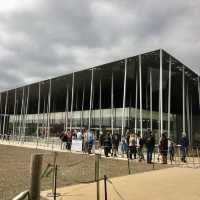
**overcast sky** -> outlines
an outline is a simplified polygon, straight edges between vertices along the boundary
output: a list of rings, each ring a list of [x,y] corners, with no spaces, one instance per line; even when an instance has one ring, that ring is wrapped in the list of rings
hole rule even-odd
[[[165,1],[161,0],[90,0],[3,0],[0,6],[0,90],[4,90],[67,73],[88,67],[90,67],[159,48],[165,49],[179,59],[185,64],[192,67],[197,71],[200,71],[200,0],[169,0]]]

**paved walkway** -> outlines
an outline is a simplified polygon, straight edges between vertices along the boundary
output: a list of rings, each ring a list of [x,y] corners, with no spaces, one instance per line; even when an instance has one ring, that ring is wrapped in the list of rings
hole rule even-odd
[[[167,169],[159,170],[138,174],[115,178],[111,179],[111,180],[115,188],[115,190],[109,182],[108,185],[108,199],[111,200],[168,200],[200,200],[200,191],[199,187],[200,183],[200,169],[182,168],[169,168]],[[61,196],[56,200],[92,200],[96,199],[96,183],[92,183],[90,184],[82,184],[63,188],[59,188],[57,191],[61,193]],[[104,200],[104,185],[101,181],[100,196],[100,200]],[[46,198],[48,191],[42,192],[42,196]],[[49,200],[53,198],[47,198]]]

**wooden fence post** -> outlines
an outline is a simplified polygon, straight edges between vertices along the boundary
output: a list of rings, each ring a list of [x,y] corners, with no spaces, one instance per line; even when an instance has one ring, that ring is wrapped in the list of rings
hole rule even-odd
[[[43,155],[41,154],[33,154],[31,157],[31,164],[30,168],[31,166],[30,173],[30,200],[40,200],[40,180],[42,165]]]

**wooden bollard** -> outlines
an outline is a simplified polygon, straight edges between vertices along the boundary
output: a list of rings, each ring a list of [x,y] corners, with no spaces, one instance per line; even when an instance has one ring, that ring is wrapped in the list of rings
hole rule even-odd
[[[33,154],[31,157],[30,175],[30,200],[40,200],[40,178],[41,174],[42,166],[43,155],[41,154]]]

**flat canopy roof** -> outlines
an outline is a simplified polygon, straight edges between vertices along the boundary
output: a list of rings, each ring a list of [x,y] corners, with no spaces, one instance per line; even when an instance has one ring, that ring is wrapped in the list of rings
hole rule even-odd
[[[19,87],[6,90],[0,92],[0,93],[4,93],[8,91],[12,91],[16,89],[20,89],[24,87],[31,86],[35,85],[41,82],[45,82],[49,80],[53,80],[55,79],[64,77],[68,75],[72,75],[73,73],[77,73],[82,71],[89,70],[93,68],[100,68],[106,65],[112,64],[116,62],[124,61],[126,59],[133,59],[139,56],[140,55],[154,55],[160,51],[161,50],[172,57],[174,62],[176,62],[180,64],[178,65],[185,66],[186,71],[185,69],[186,74],[187,74],[195,79],[200,76],[189,67],[185,65],[177,59],[167,52],[165,50],[161,49],[157,49],[157,50],[136,55],[131,57],[125,58],[118,60],[107,63],[100,65],[88,68],[83,69],[78,71],[75,71],[71,73],[65,74],[60,76],[54,77],[47,79],[36,82],[30,84],[24,85]]]

